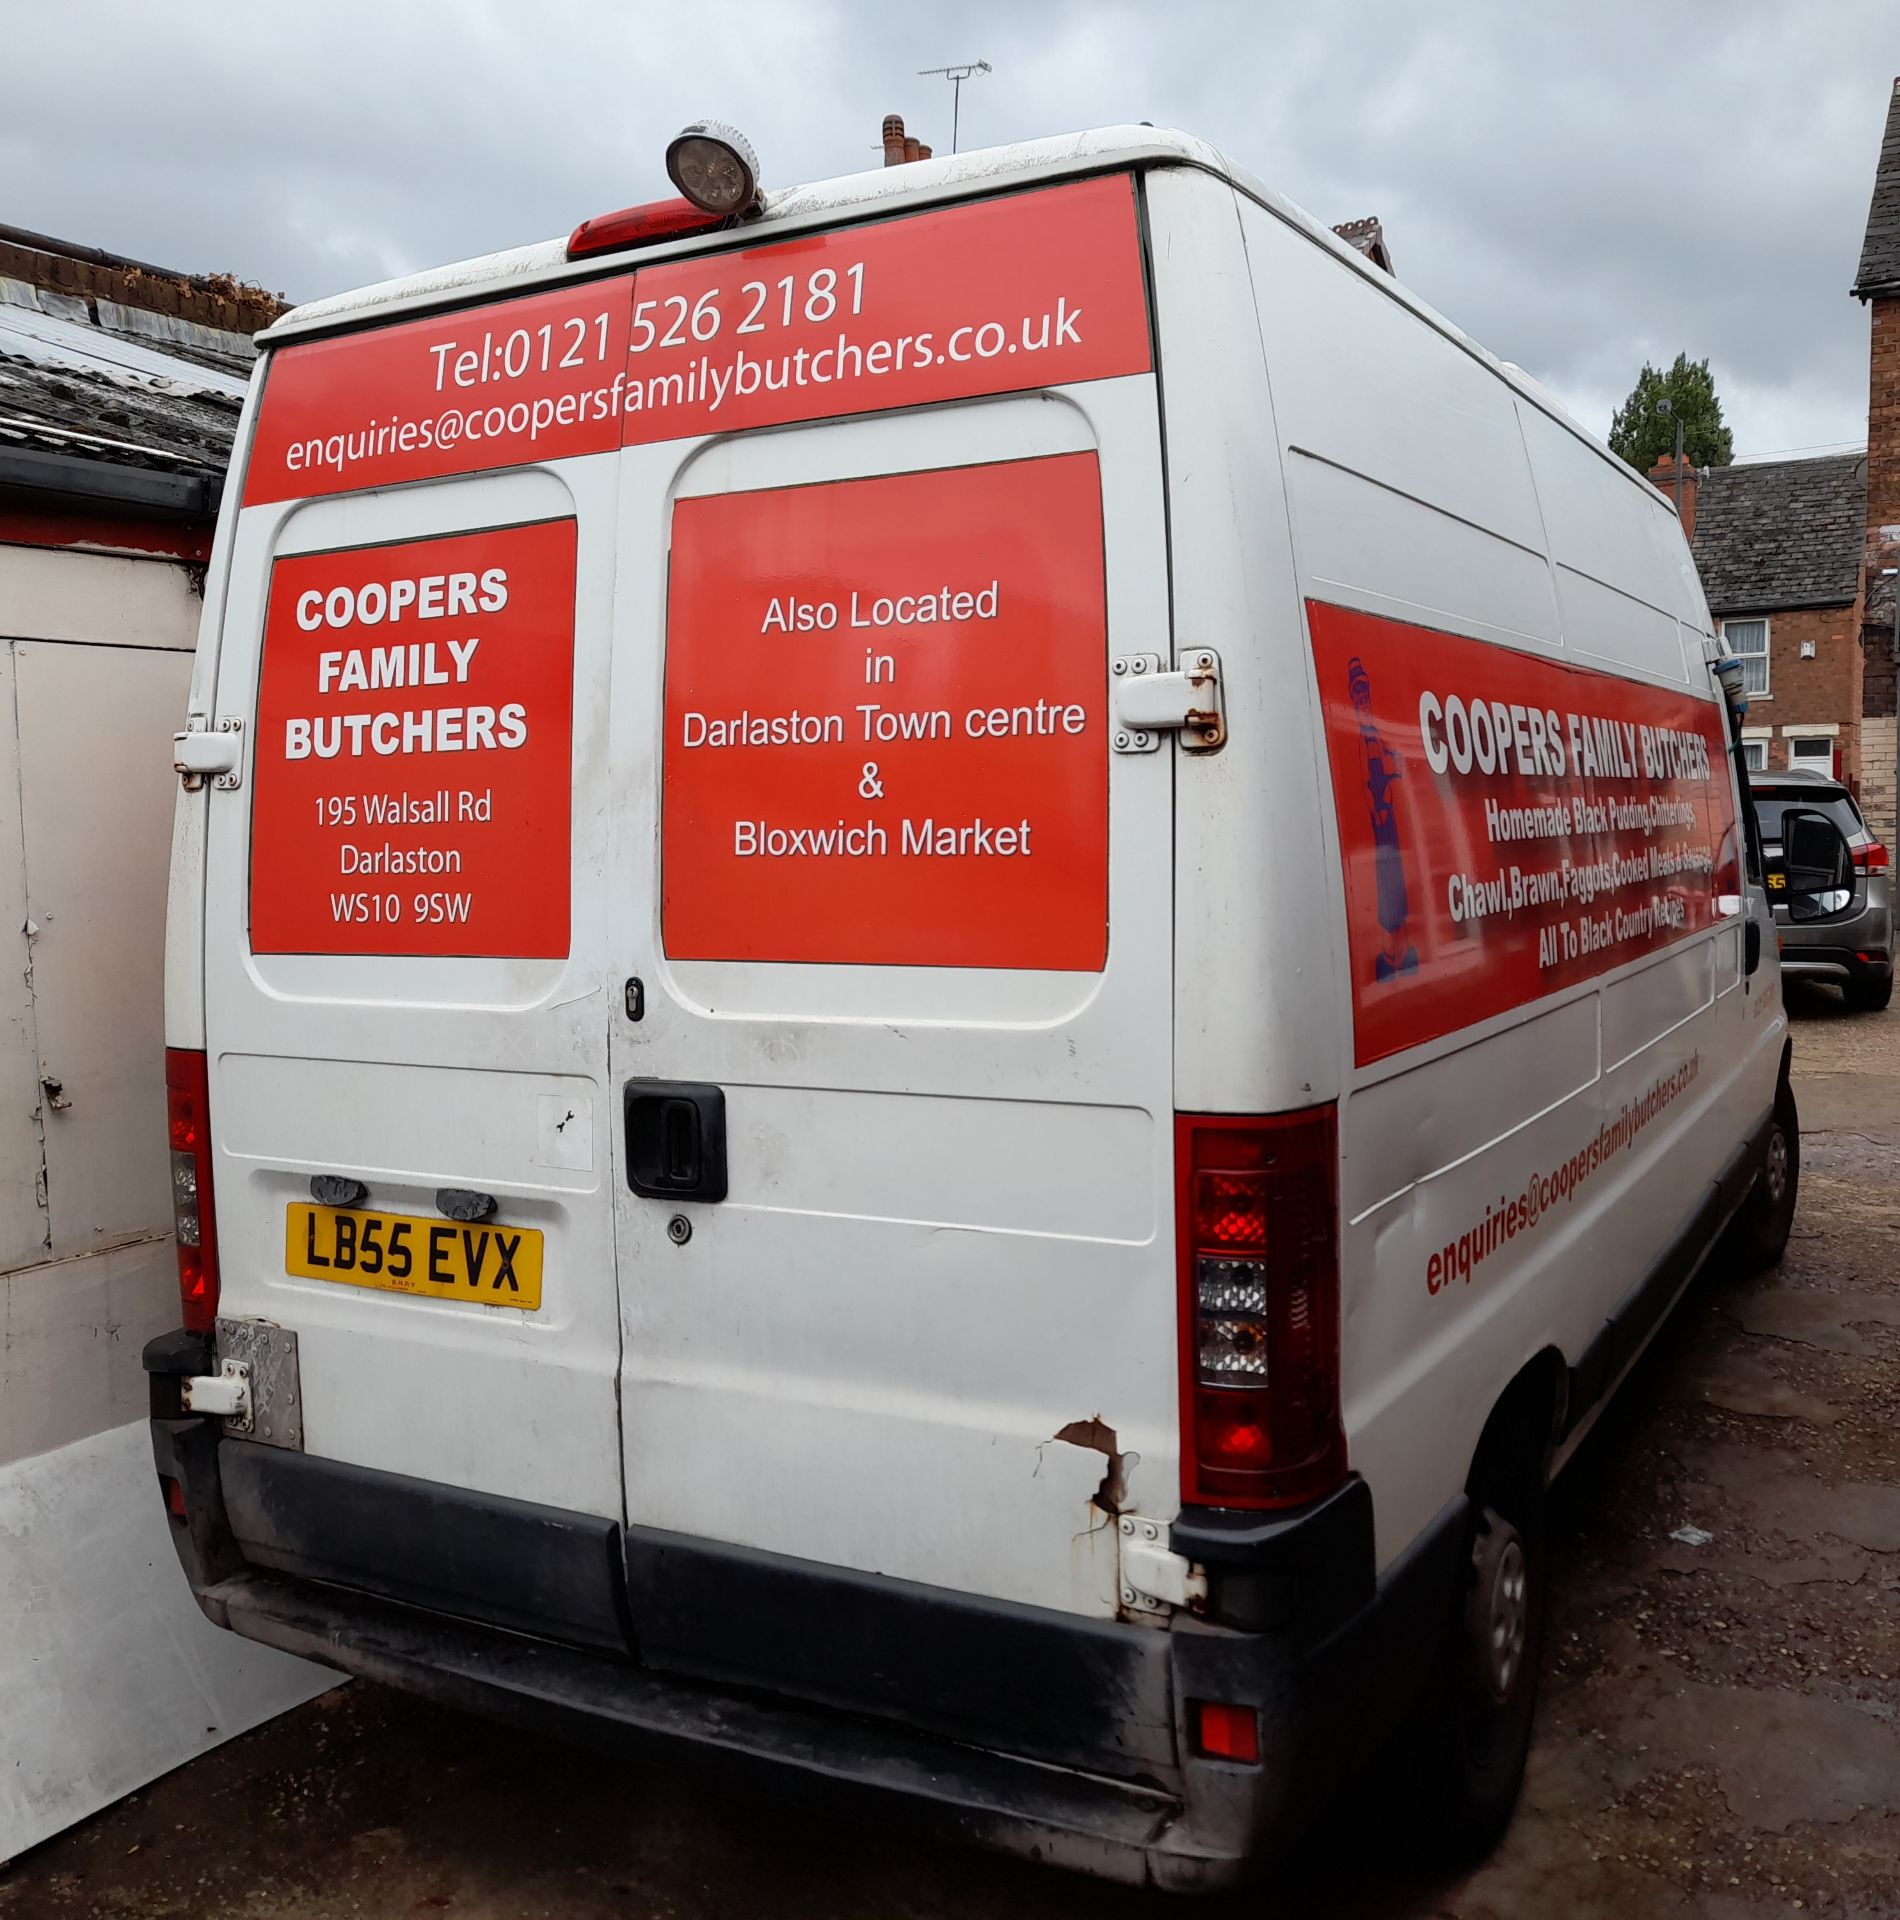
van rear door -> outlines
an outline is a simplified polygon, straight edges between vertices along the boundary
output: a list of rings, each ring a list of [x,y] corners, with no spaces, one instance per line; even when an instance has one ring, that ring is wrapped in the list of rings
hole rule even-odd
[[[1132,181],[1121,175],[640,272],[631,364],[648,403],[623,460],[614,708],[613,948],[631,977],[614,1021],[613,1078],[627,1514],[638,1538],[709,1541],[1102,1618],[1119,1611],[1116,1511],[1175,1511],[1178,1389],[1172,1214],[1172,750],[1117,751],[1113,662],[1171,659],[1159,435]],[[667,358],[668,313],[700,317],[713,345]]]
[[[318,379],[324,431],[372,407],[347,370],[401,349],[426,391],[430,360],[393,329],[283,350],[268,372],[259,441],[237,530],[213,725],[235,722],[248,746],[240,789],[213,793],[208,813],[205,987],[223,1317],[269,1323],[295,1338],[301,1432],[259,1431],[254,1438],[324,1461],[618,1521],[621,1512],[616,1401],[618,1322],[608,1178],[605,719],[617,475],[615,453],[375,489],[375,467],[287,473],[278,421],[302,393],[310,356],[339,353],[344,374]],[[284,1486],[268,1497],[280,1552],[293,1534],[330,1552],[348,1530],[288,1511]],[[226,1494],[239,1461],[280,1478],[299,1464],[245,1449],[232,1453]],[[401,1562],[413,1541],[395,1539],[368,1557]],[[377,1565],[338,1569],[375,1585]]]

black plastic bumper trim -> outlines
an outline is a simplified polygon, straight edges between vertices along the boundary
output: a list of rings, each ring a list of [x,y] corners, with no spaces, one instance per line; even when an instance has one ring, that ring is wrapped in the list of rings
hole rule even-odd
[[[205,1596],[233,1629],[259,1642],[521,1726],[637,1754],[686,1749],[779,1788],[799,1782],[828,1794],[901,1795],[914,1821],[962,1838],[1137,1884],[1155,1877],[1189,1888],[1219,1886],[1233,1877],[1237,1861],[1176,1856],[1165,1876],[1149,1865],[1179,1813],[1179,1801],[1154,1791],[930,1738],[893,1725],[687,1684],[575,1649],[556,1647],[354,1596],[346,1601],[266,1576],[246,1574]]]
[[[193,1376],[214,1372],[214,1344],[211,1335],[176,1329],[150,1339],[142,1350],[142,1368],[149,1376]]]
[[[1209,1571],[1209,1616],[1229,1625],[1250,1629],[1322,1630],[1348,1618],[1372,1599],[1377,1585],[1373,1506],[1369,1485],[1356,1476],[1308,1506],[1280,1512],[1255,1512],[1203,1507],[1185,1507],[1170,1529],[1171,1550]]]
[[[1166,1786],[1176,1779],[1169,1636],[1149,1629],[976,1596],[653,1529],[631,1528],[626,1541],[629,1606],[643,1658],[654,1667],[905,1719],[951,1737],[1007,1746],[1012,1752]]]
[[[1245,1632],[1179,1613],[1166,1626],[1083,1620],[643,1531],[624,1545],[655,1656],[641,1665],[613,1647],[575,1644],[577,1610],[602,1627],[601,1549],[624,1550],[605,1523],[224,1439],[214,1419],[153,1419],[158,1470],[183,1486],[187,1513],[171,1522],[179,1557],[206,1616],[252,1639],[491,1716],[616,1747],[670,1740],[752,1769],[763,1783],[897,1795],[903,1816],[957,1837],[1116,1878],[1188,1891],[1231,1886],[1288,1843],[1415,1700],[1454,1598],[1470,1520],[1462,1498],[1448,1505],[1349,1615],[1289,1632]],[[1262,1764],[1242,1767],[1197,1755],[1189,1720],[1193,1699],[1255,1705],[1260,1715]],[[997,1698],[1008,1675],[1043,1687],[1040,1711],[1077,1711],[1079,1728],[1035,1731]],[[850,1636],[870,1623],[850,1701],[813,1699],[810,1677],[842,1673]],[[730,1679],[685,1673],[677,1640],[723,1637]],[[1174,1767],[1148,1766],[1159,1689],[1172,1719]],[[809,1656],[771,1612],[797,1590],[799,1622],[822,1642]],[[717,1635],[681,1624],[723,1579]],[[965,1689],[961,1734],[930,1727],[952,1687]],[[1125,1710],[1132,1730],[1089,1755],[1086,1740]],[[775,1686],[764,1671],[789,1660],[804,1668]],[[1349,1518],[1367,1496],[1341,1490],[1338,1512]],[[1029,1669],[1040,1658],[1059,1678],[1040,1682]],[[944,1670],[925,1684],[918,1666],[934,1658]]]
[[[622,1653],[630,1648],[621,1601],[619,1523],[497,1496],[475,1494],[404,1476],[227,1438],[217,1461],[230,1526],[245,1560],[255,1566],[368,1591],[452,1614]]]

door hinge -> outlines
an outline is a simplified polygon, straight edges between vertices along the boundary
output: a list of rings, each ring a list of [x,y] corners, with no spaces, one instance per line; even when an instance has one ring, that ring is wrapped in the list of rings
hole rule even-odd
[[[1169,1550],[1165,1525],[1133,1515],[1124,1515],[1119,1518],[1120,1580],[1122,1605],[1132,1613],[1161,1614],[1173,1608],[1201,1609],[1205,1605],[1208,1589],[1206,1571]]]
[[[1111,664],[1115,678],[1113,747],[1118,753],[1149,753],[1158,750],[1162,732],[1177,732],[1184,752],[1202,755],[1220,750],[1226,739],[1219,656],[1213,649],[1197,648],[1182,655],[1183,665],[1168,670],[1159,654],[1140,653],[1117,656]]]
[[[227,1420],[235,1431],[248,1432],[252,1426],[253,1408],[249,1368],[239,1361],[223,1359],[219,1374],[187,1377],[182,1383],[180,1393],[181,1405],[186,1412],[219,1416]]]
[[[232,790],[240,787],[242,774],[242,721],[230,716],[218,721],[214,730],[203,715],[193,715],[188,718],[187,730],[174,735],[174,767],[186,791],[200,790],[209,776],[218,790]]]

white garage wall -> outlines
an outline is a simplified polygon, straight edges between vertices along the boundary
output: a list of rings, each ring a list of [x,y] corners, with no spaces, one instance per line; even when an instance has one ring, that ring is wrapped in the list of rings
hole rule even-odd
[[[200,601],[184,564],[0,544],[0,1465],[143,1414],[139,1347],[176,1320],[163,1121],[162,951],[165,880],[174,789],[169,740],[184,710]]]
[[[200,603],[190,569],[180,563],[0,544],[0,1543],[0,1739],[0,1863],[194,1755],[335,1683],[336,1675],[220,1634],[200,1617],[171,1552],[145,1430],[144,1342],[179,1322],[164,1127],[162,986],[164,901],[175,793],[171,736],[183,723]]]

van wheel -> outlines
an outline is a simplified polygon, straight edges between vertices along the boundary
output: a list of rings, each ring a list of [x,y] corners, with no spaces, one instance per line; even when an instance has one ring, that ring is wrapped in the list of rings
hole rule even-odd
[[[1885,1010],[1891,1003],[1894,985],[1893,977],[1890,973],[1886,978],[1879,980],[1849,980],[1844,989],[1847,1010],[1858,1013],[1873,1013]]]
[[[1412,1781],[1420,1796],[1417,1837],[1425,1854],[1453,1865],[1481,1861],[1505,1835],[1523,1787],[1537,1702],[1537,1669],[1542,1658],[1545,1569],[1542,1496],[1528,1512],[1518,1501],[1518,1524],[1488,1505],[1477,1512],[1464,1604],[1454,1618],[1420,1756],[1433,1769]]]
[[[1800,1163],[1800,1138],[1798,1116],[1791,1087],[1785,1078],[1779,1086],[1763,1163],[1727,1234],[1727,1252],[1744,1272],[1759,1272],[1779,1265],[1789,1240],[1798,1199]]]
[[[1505,1499],[1512,1517],[1492,1504],[1475,1504],[1465,1589],[1450,1619],[1430,1692],[1397,1752],[1403,1785],[1402,1814],[1414,1851],[1439,1864],[1460,1868],[1476,1864],[1494,1848],[1511,1822],[1521,1792],[1532,1734],[1544,1629],[1547,1578],[1542,1489],[1517,1488]]]

